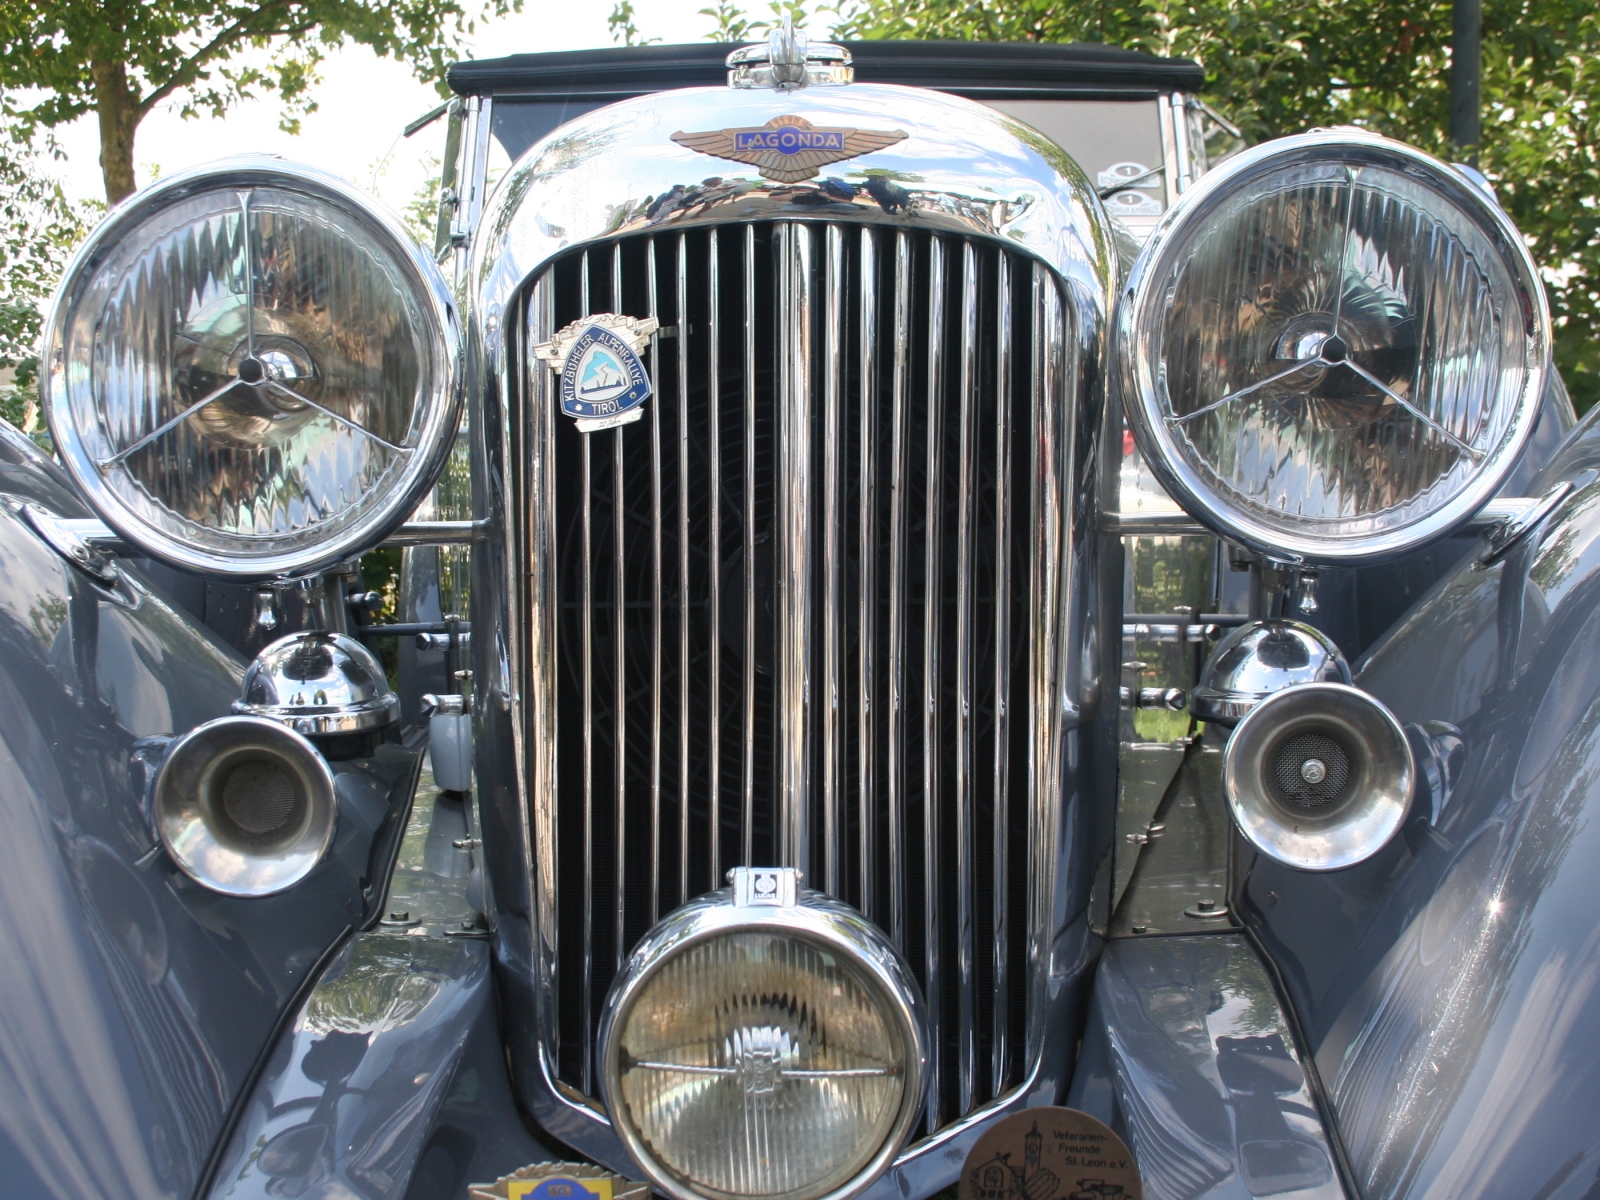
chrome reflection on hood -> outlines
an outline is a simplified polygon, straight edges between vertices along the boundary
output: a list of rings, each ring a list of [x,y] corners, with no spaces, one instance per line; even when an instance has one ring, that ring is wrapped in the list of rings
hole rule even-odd
[[[505,174],[488,203],[472,257],[475,318],[487,352],[497,358],[499,315],[514,292],[544,263],[571,246],[627,234],[733,221],[809,218],[879,222],[993,238],[1036,256],[1059,272],[1103,325],[1117,271],[1112,234],[1099,199],[1078,165],[1045,135],[983,104],[935,92],[897,86],[857,84],[847,88],[790,93],[701,88],[635,98],[586,114],[535,145]],[[762,177],[754,166],[714,158],[674,141],[673,134],[754,129],[790,116],[827,129],[905,132],[908,136],[882,148],[823,166],[815,178],[791,184]]]

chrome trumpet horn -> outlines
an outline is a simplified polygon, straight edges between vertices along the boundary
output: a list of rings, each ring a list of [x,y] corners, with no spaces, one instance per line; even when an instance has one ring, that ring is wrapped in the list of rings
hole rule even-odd
[[[1303,683],[1269,695],[1255,704],[1232,732],[1223,756],[1223,783],[1232,818],[1241,832],[1259,852],[1286,865],[1309,871],[1334,871],[1363,862],[1385,846],[1405,821],[1412,798],[1415,769],[1411,747],[1399,723],[1385,705],[1355,687],[1337,683]]]
[[[277,721],[255,716],[228,716],[199,726],[173,741],[162,762],[154,783],[153,810],[159,838],[178,867],[207,889],[232,896],[255,897],[281,892],[305,877],[325,855],[334,833],[337,809],[333,774],[326,760],[305,737]]]

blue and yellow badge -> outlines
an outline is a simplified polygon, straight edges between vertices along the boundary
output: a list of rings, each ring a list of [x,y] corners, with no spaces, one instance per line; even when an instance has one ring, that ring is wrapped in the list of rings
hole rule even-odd
[[[543,1162],[528,1165],[489,1184],[474,1183],[468,1186],[468,1200],[650,1200],[651,1190],[647,1184],[631,1180],[586,1163],[566,1162]]]
[[[545,1179],[518,1181],[508,1184],[508,1200],[605,1200],[613,1200],[611,1178],[579,1179],[561,1176],[554,1176]]]
[[[567,325],[550,340],[533,348],[536,357],[548,363],[556,373],[561,410],[584,432],[613,428],[639,419],[643,414],[642,404],[652,393],[652,383],[639,353],[659,326],[655,319],[596,313]]]

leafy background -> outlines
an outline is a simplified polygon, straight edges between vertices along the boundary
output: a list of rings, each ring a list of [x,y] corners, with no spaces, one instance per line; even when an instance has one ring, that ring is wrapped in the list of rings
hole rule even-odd
[[[1258,140],[1317,126],[1358,125],[1404,139],[1446,159],[1463,156],[1447,139],[1452,14],[1449,0],[1192,0],[842,0],[833,6],[782,0],[755,16],[732,0],[718,0],[704,11],[712,40],[760,37],[771,22],[786,13],[836,37],[1090,41],[1197,59],[1206,68],[1205,100]],[[1483,15],[1483,137],[1475,156],[1541,264],[1557,328],[1556,359],[1580,412],[1600,399],[1600,36],[1600,14],[1592,0],[1485,0]],[[26,115],[13,91],[0,97],[0,415],[42,439],[36,408],[36,348],[42,313],[67,257],[104,210],[94,202],[71,203],[55,180],[58,154],[47,126]],[[428,19],[395,26],[413,39],[395,48],[427,75],[441,69],[451,21],[475,11],[452,0],[416,0],[440,11]],[[219,80],[238,93],[266,82],[219,75],[188,100],[202,107],[220,105]],[[617,41],[641,41],[632,0],[620,0],[608,22]],[[295,50],[305,71],[313,71],[320,37],[312,30]],[[289,100],[303,95],[301,76],[274,85]],[[0,9],[26,11],[30,29],[39,19],[35,6],[0,0]],[[430,198],[423,196],[407,215],[424,228]],[[178,0],[147,0],[142,9],[178,11]],[[432,50],[416,41],[411,23],[440,45]],[[490,0],[486,12],[521,7],[512,0]]]
[[[898,38],[1107,43],[1154,53],[1195,58],[1207,71],[1204,99],[1256,141],[1319,127],[1353,124],[1399,138],[1449,161],[1464,157],[1448,140],[1452,4],[1443,0],[1212,0],[979,0],[845,0],[837,7],[772,4],[761,22],[721,0],[702,12],[718,26],[712,36],[736,40],[764,30],[767,22],[788,12],[841,38]],[[1580,413],[1600,401],[1600,9],[1593,0],[1484,0],[1482,20],[1482,137],[1476,158],[1541,265],[1556,326],[1556,359]]]
[[[53,147],[47,141],[43,152],[34,149],[16,129],[0,135],[0,416],[49,447],[37,406],[37,349],[44,313],[68,256],[103,211],[97,203],[71,203],[50,172]]]

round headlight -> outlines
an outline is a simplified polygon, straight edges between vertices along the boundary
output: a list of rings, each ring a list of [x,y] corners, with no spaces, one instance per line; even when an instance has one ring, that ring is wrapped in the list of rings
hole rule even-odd
[[[1134,268],[1119,308],[1117,335],[1124,407],[1143,453],[1177,502],[1213,529],[1256,550],[1292,559],[1335,564],[1392,555],[1444,535],[1476,512],[1504,482],[1534,425],[1549,366],[1550,326],[1544,294],[1523,240],[1490,197],[1458,172],[1401,143],[1355,131],[1327,131],[1282,139],[1253,149],[1203,178],[1166,217]]]
[[[916,986],[880,933],[851,909],[813,893],[789,907],[736,906],[725,891],[679,909],[645,939],[613,987],[601,1033],[602,1085],[608,1111],[626,1147],[659,1190],[682,1200],[732,1200],[736,1197],[769,1197],[775,1200],[843,1200],[868,1186],[894,1158],[921,1108],[925,1036]]]
[[[266,158],[243,158],[175,175],[136,195],[100,225],[68,269],[47,326],[44,396],[50,428],[64,464],[108,526],[149,555],[190,570],[252,578],[308,573],[369,548],[405,519],[441,467],[458,415],[459,324],[443,278],[400,225],[332,175]]]

